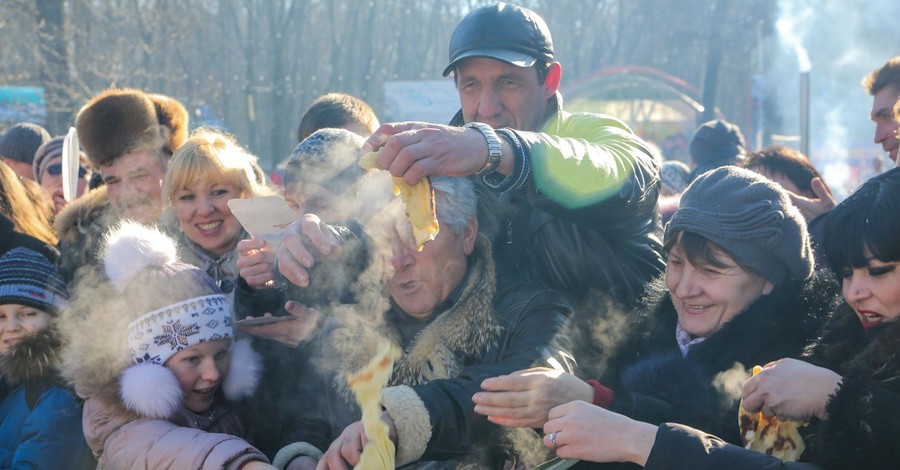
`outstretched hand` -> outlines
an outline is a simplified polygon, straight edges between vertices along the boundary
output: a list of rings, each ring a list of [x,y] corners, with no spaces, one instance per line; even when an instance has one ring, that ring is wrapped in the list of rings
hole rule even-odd
[[[252,238],[239,241],[237,245],[237,249],[239,256],[236,265],[239,270],[241,276],[252,289],[265,289],[274,287],[274,277],[275,255],[265,240],[258,238]]]
[[[309,270],[319,261],[340,255],[341,251],[340,242],[332,231],[315,214],[304,214],[301,219],[289,225],[284,234],[276,255],[278,270],[289,282],[301,287],[307,287],[309,283]]]
[[[361,150],[362,154],[379,150],[378,166],[389,171],[394,177],[401,177],[409,184],[415,184],[424,176],[466,176],[474,174],[483,167],[488,157],[488,150],[485,138],[479,131],[473,129],[420,122],[384,123],[365,143]],[[504,158],[497,170],[505,175],[511,173],[513,165],[511,154],[508,158]]]
[[[843,378],[831,370],[813,365],[797,359],[782,359],[768,364],[757,374],[746,381],[742,389],[744,408],[751,413],[761,411],[765,416],[788,420],[801,421],[814,417],[825,418],[828,399],[839,388]]]
[[[294,318],[280,322],[257,325],[237,325],[239,330],[247,334],[264,339],[276,341],[290,348],[294,348],[307,339],[316,331],[322,315],[315,310],[310,309],[295,301],[288,301],[285,305],[285,309]],[[271,313],[265,313],[263,317],[270,317]],[[254,318],[250,316],[246,318]]]
[[[548,449],[556,451],[557,456],[566,459],[577,459],[598,462],[632,462],[644,466],[655,441],[657,426],[637,421],[614,412],[580,401],[575,401],[553,408],[549,414],[549,419],[543,427],[544,434],[543,443]]]
[[[830,211],[836,206],[836,200],[829,191],[820,177],[816,177],[811,182],[811,187],[816,196],[813,198],[808,198],[789,191],[786,191],[794,205],[798,208],[808,223],[809,222]]]
[[[483,392],[475,393],[472,398],[476,405],[473,411],[488,416],[488,420],[496,424],[506,426],[539,428],[546,422],[549,410],[559,405],[575,400],[591,401],[593,397],[593,387],[570,373],[548,368],[538,367],[487,379],[482,382]]]

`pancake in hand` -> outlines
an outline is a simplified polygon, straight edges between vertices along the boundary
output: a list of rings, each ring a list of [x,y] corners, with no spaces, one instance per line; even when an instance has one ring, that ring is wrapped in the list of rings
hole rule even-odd
[[[354,375],[347,377],[348,384],[353,393],[362,412],[362,422],[366,437],[368,441],[364,447],[358,463],[354,468],[358,470],[387,470],[395,468],[395,447],[388,434],[388,426],[381,419],[382,410],[381,403],[381,391],[388,382],[392,373],[394,360],[400,357],[400,349],[387,341],[380,346],[378,353],[366,366]]]
[[[797,461],[805,449],[805,444],[802,437],[798,431],[798,426],[797,422],[780,420],[776,417],[768,418],[761,412],[753,413],[747,411],[743,406],[743,400],[741,400],[738,419],[740,428],[741,436],[746,448],[777,457],[785,462]],[[761,366],[753,366],[753,376],[761,370]]]
[[[419,251],[421,251],[425,243],[434,239],[440,231],[435,209],[434,191],[429,177],[423,177],[414,185],[409,185],[401,178],[393,177],[394,194],[400,196],[406,208],[406,215],[413,228],[413,235]],[[359,161],[359,165],[366,170],[380,169],[377,165],[378,152],[371,152],[362,156]]]

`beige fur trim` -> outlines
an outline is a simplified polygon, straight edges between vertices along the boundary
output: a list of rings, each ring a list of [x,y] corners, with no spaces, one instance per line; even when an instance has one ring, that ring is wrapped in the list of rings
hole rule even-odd
[[[412,388],[408,386],[402,386],[387,387],[382,392],[382,404],[393,420],[397,431],[398,439],[396,458],[396,466],[401,466],[419,460],[424,453],[432,435],[432,431],[428,412],[423,402]]]

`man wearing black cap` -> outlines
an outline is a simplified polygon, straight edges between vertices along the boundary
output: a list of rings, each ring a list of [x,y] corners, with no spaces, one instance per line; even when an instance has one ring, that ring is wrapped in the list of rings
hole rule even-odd
[[[578,299],[591,290],[628,304],[638,298],[646,282],[661,272],[664,265],[660,254],[659,225],[654,216],[659,188],[659,169],[648,147],[621,120],[608,116],[589,113],[565,113],[558,90],[562,67],[555,60],[552,38],[544,20],[533,11],[513,5],[501,3],[475,9],[459,23],[450,40],[450,61],[443,75],[453,73],[463,107],[449,126],[417,122],[389,123],[382,125],[363,147],[363,152],[379,150],[378,165],[412,184],[424,176],[478,176],[489,189],[479,206],[488,207],[499,204],[512,209],[490,213],[500,227],[493,241],[499,277],[523,276],[539,280]],[[289,279],[303,286],[311,258],[296,237],[288,237],[278,255],[280,270]],[[481,221],[482,228],[491,225],[486,219]]]

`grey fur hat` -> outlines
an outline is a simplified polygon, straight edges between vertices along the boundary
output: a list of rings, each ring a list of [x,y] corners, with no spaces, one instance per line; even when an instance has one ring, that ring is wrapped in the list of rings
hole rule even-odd
[[[814,261],[805,220],[780,186],[754,172],[741,168],[726,166],[702,174],[683,192],[680,206],[666,227],[665,236],[667,241],[681,231],[692,232],[705,238],[722,248],[737,261],[777,286],[789,277],[803,281],[813,274]]]

